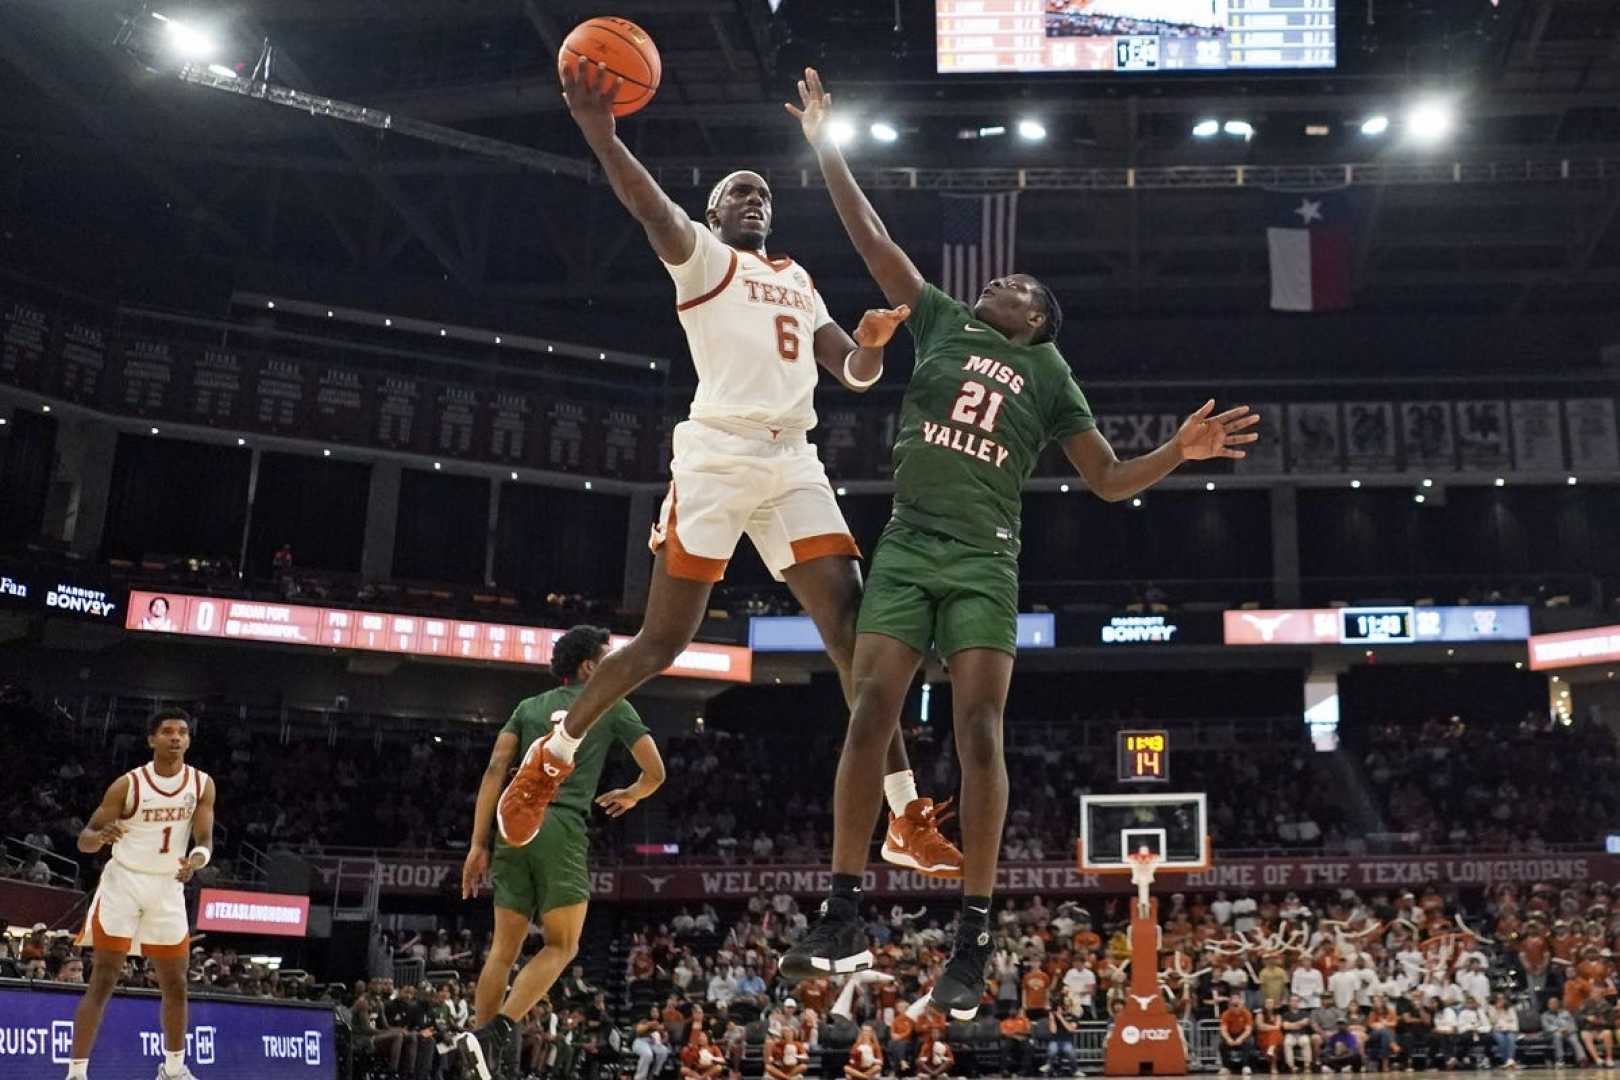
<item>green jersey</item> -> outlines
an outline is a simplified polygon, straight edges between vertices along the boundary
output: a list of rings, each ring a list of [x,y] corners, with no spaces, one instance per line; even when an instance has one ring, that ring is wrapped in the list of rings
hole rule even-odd
[[[1064,358],[1053,344],[1016,346],[988,324],[974,318],[970,308],[926,283],[907,322],[915,341],[916,364],[902,404],[900,426],[893,453],[895,485],[894,519],[914,527],[942,534],[977,548],[1016,555],[1019,549],[1022,489],[1047,443],[1096,428],[1094,417]]]
[[[562,783],[551,806],[570,808],[588,817],[611,746],[616,742],[628,748],[649,732],[632,705],[622,700],[610,708],[588,731],[576,751],[574,772]],[[533,742],[551,732],[565,717],[568,709],[583,690],[582,684],[563,686],[520,702],[502,731],[514,733],[519,738],[518,760],[522,759]]]

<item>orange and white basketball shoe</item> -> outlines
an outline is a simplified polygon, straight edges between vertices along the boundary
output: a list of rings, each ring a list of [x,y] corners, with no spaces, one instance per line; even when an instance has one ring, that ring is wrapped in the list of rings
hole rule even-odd
[[[549,805],[555,797],[560,786],[574,770],[574,763],[566,763],[547,753],[546,747],[553,735],[548,735],[532,743],[515,775],[500,796],[496,811],[497,826],[502,839],[511,846],[522,847],[531,842],[540,831]]]
[[[960,850],[940,833],[939,825],[955,815],[946,809],[952,800],[948,799],[936,806],[931,799],[919,798],[909,803],[903,815],[891,814],[882,850],[882,858],[889,863],[914,869],[929,877],[959,879],[963,874],[963,859]]]

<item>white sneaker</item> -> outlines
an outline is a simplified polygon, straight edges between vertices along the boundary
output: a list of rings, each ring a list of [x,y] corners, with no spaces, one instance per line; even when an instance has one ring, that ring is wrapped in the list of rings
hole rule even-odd
[[[188,1066],[182,1064],[180,1071],[173,1074],[169,1073],[164,1065],[160,1064],[156,1080],[197,1080],[190,1071]]]
[[[1243,1076],[1248,1076],[1252,1075],[1253,1069],[1248,1066],[1244,1066],[1241,1071]]]

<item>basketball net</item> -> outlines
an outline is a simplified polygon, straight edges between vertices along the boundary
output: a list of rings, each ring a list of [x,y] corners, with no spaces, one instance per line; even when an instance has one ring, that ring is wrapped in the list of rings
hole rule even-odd
[[[1149,892],[1157,867],[1162,860],[1161,856],[1154,853],[1144,845],[1138,851],[1127,856],[1130,866],[1131,881],[1137,887],[1139,915],[1146,920],[1150,915]]]

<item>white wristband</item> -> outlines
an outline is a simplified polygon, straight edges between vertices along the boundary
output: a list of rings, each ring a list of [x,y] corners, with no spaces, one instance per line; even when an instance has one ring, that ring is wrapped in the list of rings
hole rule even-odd
[[[211,859],[211,849],[199,846],[192,849],[188,855],[188,859],[196,856],[200,854],[203,860],[201,866],[206,867]]]
[[[845,384],[854,389],[866,389],[879,381],[883,373],[883,369],[880,365],[878,372],[868,379],[859,379],[852,374],[850,364],[852,358],[859,349],[858,348],[846,354],[843,367],[843,375]]]

